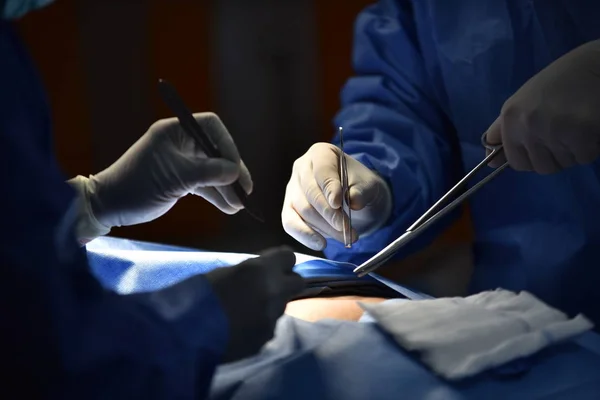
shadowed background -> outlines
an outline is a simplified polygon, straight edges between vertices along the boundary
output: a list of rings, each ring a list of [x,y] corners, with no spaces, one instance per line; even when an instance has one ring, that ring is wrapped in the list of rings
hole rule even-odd
[[[255,189],[253,194],[268,220],[263,226],[243,214],[225,216],[202,199],[189,196],[180,201],[168,214],[154,222],[138,226],[114,229],[112,235],[217,250],[256,252],[273,245],[288,244],[303,252],[309,252],[286,235],[281,226],[280,211],[293,162],[316,141],[329,141],[333,131],[331,120],[338,108],[339,90],[351,73],[352,26],[359,11],[373,1],[361,0],[251,0],[159,0],[137,1],[99,0],[58,0],[53,4],[19,21],[19,27],[39,68],[49,96],[54,118],[56,153],[68,177],[99,172],[117,159],[155,120],[171,116],[156,94],[157,78],[171,80],[193,111],[213,111],[219,114],[231,133],[253,177]],[[446,240],[463,239],[469,234],[464,220],[445,235]]]

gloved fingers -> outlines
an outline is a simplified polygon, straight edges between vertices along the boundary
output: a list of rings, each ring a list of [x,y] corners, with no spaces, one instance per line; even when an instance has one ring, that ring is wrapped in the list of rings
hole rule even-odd
[[[342,225],[342,230],[338,231],[330,225],[323,219],[316,219],[313,224],[313,221],[307,222],[310,227],[320,234],[325,238],[331,238],[336,240],[340,242],[344,242],[344,236],[343,231],[345,224],[347,225],[351,223],[347,213],[341,210],[339,211],[342,215],[342,219],[345,221]],[[352,244],[358,240],[358,233],[353,227],[352,229],[351,235],[352,239]]]
[[[562,169],[565,169],[573,166],[578,163],[575,155],[568,146],[560,142],[556,142],[552,144],[552,151],[555,159]]]
[[[259,257],[252,262],[259,263],[261,268],[266,268],[264,292],[268,301],[267,305],[271,318],[275,321],[284,313],[287,302],[304,288],[304,282],[302,278],[292,270],[296,263],[296,257],[293,251],[287,246],[275,247],[260,253]]]
[[[499,117],[491,125],[486,132],[485,139],[486,143],[491,145],[495,145],[502,144],[502,127],[501,118]],[[488,165],[493,168],[497,168],[504,164],[507,160],[504,151],[502,151],[495,156],[489,163]],[[486,158],[491,152],[491,150],[486,148]]]
[[[221,186],[216,188],[221,195],[230,206],[237,209],[243,209],[244,206],[241,200],[235,192],[232,186]],[[251,194],[253,187],[253,183],[250,176],[247,168],[243,162],[239,165],[241,170],[238,181],[247,194]]]
[[[580,141],[575,145],[572,153],[574,158],[575,158],[576,164],[585,165],[594,162],[598,158],[598,154],[600,154],[600,143],[596,143],[588,141]]]
[[[351,210],[360,211],[368,205],[363,196],[364,190],[362,187],[352,186],[354,187],[350,187],[350,191],[349,195],[350,199],[350,206]]]
[[[243,160],[241,160],[240,167],[239,181],[246,194],[250,195],[252,193],[253,189],[253,183],[250,172],[249,171]]]
[[[343,235],[342,231],[343,227],[343,221],[344,215],[342,210],[332,210],[338,214],[335,218],[336,223],[339,219],[339,225],[340,229],[337,229],[328,222],[316,208],[304,197],[300,197],[292,200],[292,207],[307,225],[315,230],[324,237],[329,237],[339,241],[343,241]]]
[[[232,207],[238,209],[243,209],[244,207],[240,199],[236,194],[232,186],[228,186],[214,187],[221,195],[226,202]]]
[[[267,265],[268,268],[273,271],[278,271],[284,274],[291,273],[296,262],[296,257],[293,251],[287,246],[279,246],[281,247],[272,248],[260,253],[260,258],[256,261],[260,261],[263,265]]]
[[[342,217],[341,202],[336,209],[332,208],[322,191],[321,186],[309,171],[307,171],[299,174],[301,190],[305,195],[292,201],[295,208],[300,214],[305,221],[309,221],[311,224],[317,220],[322,220],[332,227],[336,230],[341,231],[343,222]],[[319,215],[314,217],[313,212],[314,211]]]
[[[362,174],[362,179],[352,182],[349,186],[350,208],[353,210],[358,211],[375,203],[384,193],[379,193],[384,189],[380,186],[385,184],[380,177],[370,170],[371,177],[367,178]]]
[[[540,143],[534,143],[529,148],[529,158],[531,161],[533,169],[536,173],[545,175],[555,173],[561,170],[561,167],[554,157],[553,153],[544,145]]]
[[[194,117],[198,123],[210,137],[221,153],[222,157],[231,161],[237,164],[241,159],[237,148],[229,132],[219,117],[215,114],[211,112],[195,113]]]
[[[501,166],[508,161],[507,160],[504,150],[498,152],[494,157],[487,165],[493,168],[497,168]],[[490,154],[491,154],[492,150],[488,149],[486,149],[486,157]]]
[[[314,180],[318,186],[330,209],[340,209],[342,201],[342,189],[340,177],[340,171],[339,158],[340,154],[338,148],[332,145],[326,144],[318,144],[320,147],[311,158],[313,175]],[[319,209],[321,209],[315,203],[314,205]],[[327,219],[327,216],[323,216]]]
[[[229,185],[237,180],[240,173],[240,169],[238,165],[226,159],[218,158],[203,158],[197,157],[184,168],[180,172],[180,179],[189,187],[216,187]]]
[[[486,131],[485,140],[486,143],[492,145],[497,145],[502,143],[502,117],[498,117],[490,126]]]
[[[294,273],[293,270],[296,263],[296,256],[292,250],[286,246],[281,246],[264,251],[256,261],[261,263],[259,264],[268,270],[266,292],[278,299],[287,297],[287,294],[285,284]]]
[[[533,171],[533,166],[528,149],[525,146],[523,142],[525,139],[524,135],[527,131],[527,127],[523,123],[522,118],[512,117],[512,113],[502,119],[502,135],[503,153],[511,168],[520,171]],[[495,144],[495,142],[490,142],[488,143]]]
[[[296,240],[305,246],[313,250],[322,250],[326,244],[324,237],[311,228],[300,216],[292,206],[291,202],[286,201],[282,210],[282,217],[283,227],[286,232],[287,233]]]
[[[511,145],[509,144],[505,144],[503,152],[505,156],[507,161],[512,168],[519,171],[533,171],[533,166],[529,154],[526,148],[520,144]]]
[[[296,167],[296,175],[298,178],[300,189],[304,195],[304,199],[293,199],[293,204],[304,220],[312,223],[313,219],[311,217],[313,208],[329,224],[337,230],[342,230],[342,216],[340,208],[341,204],[341,185],[339,179],[339,172],[336,172],[336,168],[337,162],[331,161],[336,157],[327,144],[320,143],[315,145],[311,149],[313,155],[311,161],[306,161]],[[330,200],[334,203],[335,208],[332,207]],[[307,215],[303,215],[306,208]],[[304,200],[308,201],[308,205],[306,205]]]
[[[337,231],[327,224],[321,224],[319,225],[311,223],[305,221],[309,227],[326,239],[331,238],[340,242],[343,242],[343,232]]]
[[[234,207],[227,202],[216,188],[212,187],[198,187],[191,193],[202,197],[216,207],[222,212],[226,214],[231,215],[235,214],[240,211],[241,208]]]

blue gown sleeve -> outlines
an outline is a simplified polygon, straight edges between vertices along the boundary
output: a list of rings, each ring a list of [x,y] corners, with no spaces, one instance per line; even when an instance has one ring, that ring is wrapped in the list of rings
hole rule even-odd
[[[193,399],[206,397],[214,371],[224,352],[228,339],[228,322],[205,276],[196,276],[161,291],[124,296],[105,290],[91,274],[84,249],[79,247],[75,237],[76,208],[74,191],[67,185],[48,145],[50,130],[42,102],[37,102],[37,87],[32,79],[17,79],[24,71],[11,55],[0,63],[0,102],[4,107],[0,112],[0,200],[2,239],[0,246],[0,292],[2,339],[0,346],[4,368],[0,398],[42,398],[81,399]],[[0,33],[0,54],[15,54],[6,50],[4,36]]]
[[[342,108],[335,118],[335,126],[343,126],[345,151],[382,176],[389,184],[393,198],[393,208],[389,220],[376,232],[359,240],[350,250],[335,240],[329,240],[325,253],[328,258],[359,264],[369,258],[396,238],[449,189],[460,168],[454,155],[453,129],[442,111],[425,67],[409,2],[385,0],[366,8],[356,19],[353,55],[353,66],[356,76],[349,79],[341,93]],[[399,253],[397,257],[403,257],[429,243],[457,216],[456,212],[428,229],[422,236],[411,243]]]
[[[14,382],[41,382],[24,389],[20,383],[17,394],[23,395],[28,390],[37,391],[45,398],[129,399],[134,398],[203,398],[207,395],[215,368],[220,361],[228,339],[228,323],[216,297],[204,276],[196,276],[161,291],[124,296],[105,290],[93,277],[88,267],[85,250],[80,248],[75,238],[76,210],[73,193],[53,166],[49,165],[30,148],[29,155],[13,145],[3,134],[0,143],[0,183],[3,188],[2,210],[4,214],[2,228],[5,233],[0,254],[0,272],[3,334],[4,360],[11,364],[10,374],[15,376]]]

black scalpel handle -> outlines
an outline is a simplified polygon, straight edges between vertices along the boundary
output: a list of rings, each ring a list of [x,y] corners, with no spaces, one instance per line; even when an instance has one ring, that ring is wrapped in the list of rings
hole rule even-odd
[[[208,157],[215,158],[221,158],[222,154],[209,136],[198,123],[173,86],[163,79],[159,79],[159,92],[163,100],[175,115],[179,121],[182,127],[190,136],[194,138]],[[248,203],[248,196],[238,180],[231,185],[235,193],[243,204],[245,209],[252,217],[261,222],[265,222],[259,212],[250,210]]]

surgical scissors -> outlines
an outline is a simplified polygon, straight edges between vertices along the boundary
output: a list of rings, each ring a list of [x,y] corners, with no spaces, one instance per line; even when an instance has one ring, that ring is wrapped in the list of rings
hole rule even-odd
[[[352,247],[352,224],[351,217],[350,198],[348,178],[347,163],[346,157],[344,152],[343,131],[343,127],[338,127],[338,131],[340,142],[340,157],[339,161],[340,169],[340,177],[342,189],[342,211],[347,215],[343,219],[343,233],[344,245],[347,249]]]
[[[468,173],[453,187],[415,222],[399,237],[374,256],[353,270],[360,277],[361,277],[377,269],[394,256],[400,248],[404,246],[418,235],[429,226],[455,208],[483,186],[494,178],[508,166],[507,162],[504,163],[474,185],[469,189],[465,191],[444,207],[440,209],[443,204],[448,202],[450,198],[455,197],[458,193],[472,177],[489,163],[493,159],[497,157],[503,150],[502,144],[494,145],[487,143],[486,136],[485,132],[480,139],[483,146],[489,153],[479,164]]]

